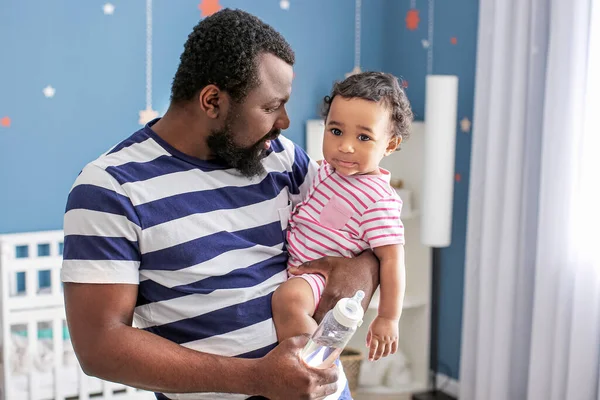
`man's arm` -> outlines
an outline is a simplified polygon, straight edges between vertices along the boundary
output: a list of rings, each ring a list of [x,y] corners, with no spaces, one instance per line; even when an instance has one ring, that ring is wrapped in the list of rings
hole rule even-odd
[[[265,357],[255,360],[223,357],[191,350],[148,332],[131,327],[137,295],[137,286],[121,284],[87,284],[65,283],[65,299],[68,324],[75,352],[85,373],[102,379],[156,392],[171,393],[220,392],[265,396],[271,399],[321,398],[336,391],[337,369],[319,370],[307,367],[297,356],[308,339],[296,337],[284,342]]]
[[[308,262],[296,268],[291,268],[290,272],[295,275],[306,273],[319,273],[326,277],[327,282],[318,307],[314,315],[314,319],[319,323],[327,312],[334,307],[337,302],[341,298],[354,296],[357,290],[362,290],[365,294],[362,305],[365,312],[379,283],[379,262],[371,250],[366,250],[358,256],[354,258],[334,257],[326,257]]]

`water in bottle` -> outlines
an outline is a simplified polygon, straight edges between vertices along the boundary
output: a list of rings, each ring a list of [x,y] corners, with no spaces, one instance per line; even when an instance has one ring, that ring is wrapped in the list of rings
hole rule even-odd
[[[327,368],[331,366],[340,355],[346,345],[361,324],[364,312],[361,302],[364,297],[364,292],[359,290],[352,298],[344,298],[338,301],[335,307],[327,313],[303,350],[301,356],[308,365],[315,368]]]

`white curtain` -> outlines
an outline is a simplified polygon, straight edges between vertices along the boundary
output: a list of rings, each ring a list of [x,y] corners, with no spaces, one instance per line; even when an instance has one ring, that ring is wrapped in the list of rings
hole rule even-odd
[[[600,0],[480,0],[479,33],[469,208],[460,381],[460,400],[599,400],[600,360],[600,12]]]

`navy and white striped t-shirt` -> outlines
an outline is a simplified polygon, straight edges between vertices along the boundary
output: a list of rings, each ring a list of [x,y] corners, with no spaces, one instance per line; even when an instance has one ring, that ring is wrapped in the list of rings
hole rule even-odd
[[[64,220],[65,239],[62,278],[63,282],[138,284],[139,293],[134,316],[134,325],[191,349],[226,356],[261,357],[275,347],[277,340],[271,313],[272,292],[286,279],[285,229],[293,206],[302,200],[310,185],[317,166],[302,149],[284,137],[272,141],[269,154],[263,161],[267,173],[252,179],[242,176],[238,171],[219,164],[190,157],[176,150],[151,130],[155,120],[85,167],[76,180],[69,195]],[[209,393],[201,395],[168,394],[167,398],[222,399],[241,399],[248,396]]]

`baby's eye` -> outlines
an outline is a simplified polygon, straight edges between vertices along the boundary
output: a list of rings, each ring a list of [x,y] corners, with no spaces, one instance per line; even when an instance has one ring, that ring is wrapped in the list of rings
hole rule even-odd
[[[358,139],[361,141],[367,141],[371,140],[369,136],[362,134],[358,136]]]
[[[331,133],[336,136],[338,136],[342,135],[342,134],[341,130],[337,129],[338,128],[333,128],[332,130],[331,128]]]

